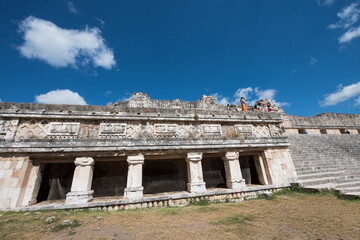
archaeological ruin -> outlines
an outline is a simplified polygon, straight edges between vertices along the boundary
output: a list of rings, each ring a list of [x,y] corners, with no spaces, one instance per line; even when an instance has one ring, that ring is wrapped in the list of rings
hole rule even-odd
[[[0,103],[0,210],[24,210],[22,211],[84,208],[113,210],[186,204],[203,199],[214,201],[238,201],[277,191],[292,184],[298,184],[306,188],[332,188],[346,195],[360,195],[360,115],[326,113],[310,117],[289,116],[280,108],[270,112],[248,107],[248,111],[241,111],[241,106],[235,105],[227,106],[218,104],[213,96],[204,96],[197,102],[174,100],[153,100],[145,93],[134,93],[130,99],[106,106],[57,105],[25,103]]]

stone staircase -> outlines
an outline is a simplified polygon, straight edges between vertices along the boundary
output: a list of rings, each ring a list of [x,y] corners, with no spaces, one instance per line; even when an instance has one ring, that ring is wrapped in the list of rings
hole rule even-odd
[[[320,189],[324,188],[337,190],[346,195],[355,195],[360,196],[360,135],[290,135],[289,140],[291,144],[290,150],[298,177],[298,183],[305,188]]]

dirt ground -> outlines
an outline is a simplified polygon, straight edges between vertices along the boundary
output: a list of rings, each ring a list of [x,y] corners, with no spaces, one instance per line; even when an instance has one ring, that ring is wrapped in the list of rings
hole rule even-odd
[[[48,211],[24,213],[0,212],[0,239],[360,239],[360,201],[352,201],[340,200],[332,195],[291,193],[284,195],[280,195],[271,200],[259,199],[249,200],[239,203],[217,203],[179,207],[173,207],[131,210],[123,211]],[[69,225],[62,225],[63,220],[74,220],[75,222]],[[55,216],[55,220],[51,223],[45,223],[46,218]]]

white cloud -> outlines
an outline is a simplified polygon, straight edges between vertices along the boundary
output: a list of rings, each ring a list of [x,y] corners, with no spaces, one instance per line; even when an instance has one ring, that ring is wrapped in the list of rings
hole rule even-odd
[[[113,93],[113,91],[109,90],[105,92],[105,95],[109,95]]]
[[[221,95],[217,93],[213,94],[211,94],[215,97],[216,101],[216,102],[220,103],[218,104],[226,105],[230,103],[229,100],[229,99],[230,98],[224,97]]]
[[[275,89],[266,89],[262,90],[258,87],[254,88],[250,87],[246,87],[248,88],[239,88],[235,93],[232,99],[228,98],[229,97],[224,97],[217,93],[213,94],[217,100],[218,103],[226,105],[227,103],[235,104],[239,105],[241,97],[244,97],[248,105],[253,105],[258,101],[262,99],[268,99],[279,107],[290,106],[290,104],[286,102],[278,102],[275,100],[275,96],[277,92]]]
[[[360,96],[354,101],[356,101],[355,106],[356,106],[360,105]]]
[[[76,15],[78,15],[78,12],[75,6],[71,1],[67,1],[66,3],[68,8],[70,12]]]
[[[318,4],[318,5],[325,6],[329,6],[335,3],[336,0],[317,0]]]
[[[348,28],[358,21],[360,16],[360,10],[356,7],[360,4],[358,3],[353,3],[343,8],[341,12],[340,12],[336,15],[340,18],[339,22],[334,24],[330,24],[328,27],[332,29],[339,28]]]
[[[340,44],[343,44],[348,43],[353,39],[359,37],[360,37],[360,27],[353,27],[354,24],[357,23],[360,18],[360,9],[358,8],[359,4],[359,2],[354,2],[349,5],[343,8],[337,15],[340,19],[339,22],[335,23],[336,24],[331,24],[328,26],[330,29],[334,29],[339,28],[346,30],[346,32],[342,34],[342,36],[338,38]]]
[[[253,92],[253,88],[251,87],[247,87],[249,88],[240,88],[235,92],[234,96],[234,100],[231,102],[234,104],[240,104],[240,100],[242,96],[243,97],[246,99],[250,98],[251,93]]]
[[[116,63],[114,59],[113,51],[106,46],[104,40],[101,36],[101,31],[97,28],[86,28],[83,30],[64,29],[57,26],[52,22],[30,16],[19,24],[19,31],[23,34],[24,44],[18,47],[18,49],[23,56],[30,59],[39,59],[44,61],[54,67],[64,67],[71,66],[75,68],[87,65],[91,63],[96,67],[102,67],[106,69],[111,69]]]
[[[72,92],[72,91],[67,89],[63,90],[57,89],[59,90],[54,90],[49,92],[45,94],[42,94],[35,96],[35,102],[37,103],[52,104],[68,104],[83,105],[87,105],[87,104],[83,97],[81,96],[76,92]]]
[[[349,100],[349,99],[360,95],[360,82],[345,86],[339,85],[335,93],[328,94],[324,95],[324,100],[323,100],[319,102],[320,106],[324,107],[336,105],[342,102]],[[359,102],[359,99],[355,100]]]
[[[105,20],[104,22],[101,18],[97,17],[96,19],[101,25],[105,25]]]
[[[309,63],[310,65],[314,65],[319,61],[317,59],[311,56],[309,58]]]
[[[360,37],[360,27],[356,28],[352,28],[350,29],[342,35],[339,39],[339,43],[345,43],[349,42],[353,39],[359,37]]]

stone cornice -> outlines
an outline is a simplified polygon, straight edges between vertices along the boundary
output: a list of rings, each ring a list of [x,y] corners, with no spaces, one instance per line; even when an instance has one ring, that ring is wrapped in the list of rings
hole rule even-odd
[[[284,147],[289,147],[289,142],[287,137],[274,137],[272,138],[263,138],[240,140],[197,140],[199,141],[177,139],[172,141],[161,141],[157,140],[147,141],[138,141],[125,140],[121,141],[117,140],[81,140],[77,139],[57,140],[51,140],[47,139],[41,140],[31,140],[23,141],[19,140],[15,141],[4,141],[0,143],[0,153],[60,153],[83,152],[99,152],[110,151],[119,153],[129,151],[137,152],[148,151],[180,151],[184,150],[189,151],[212,149],[239,149],[261,148]]]

